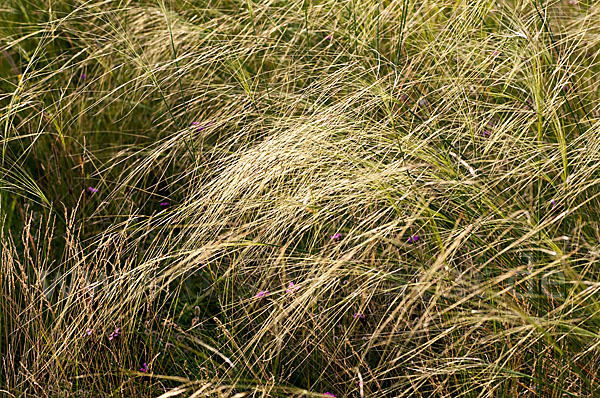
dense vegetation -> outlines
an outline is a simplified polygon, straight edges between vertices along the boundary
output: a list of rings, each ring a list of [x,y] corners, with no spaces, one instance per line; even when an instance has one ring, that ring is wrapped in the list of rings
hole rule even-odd
[[[251,397],[577,397],[597,395],[600,390],[600,36],[600,2],[587,0],[5,0],[0,3],[0,212],[2,223],[0,270],[0,393],[10,397]]]

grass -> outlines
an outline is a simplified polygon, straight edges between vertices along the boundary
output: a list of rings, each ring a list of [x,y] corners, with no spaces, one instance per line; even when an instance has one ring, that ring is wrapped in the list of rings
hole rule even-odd
[[[594,1],[518,0],[281,1],[181,0],[5,0],[0,6],[0,211],[2,218],[0,276],[0,395],[45,397],[324,397],[326,392],[342,397],[597,397],[600,383],[600,247],[600,92],[596,81],[600,67],[600,4]]]

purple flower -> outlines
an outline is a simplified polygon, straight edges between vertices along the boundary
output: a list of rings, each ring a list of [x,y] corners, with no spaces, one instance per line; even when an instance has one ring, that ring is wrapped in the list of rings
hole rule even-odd
[[[88,336],[92,334],[93,330],[94,329],[88,328],[86,329],[86,333]]]
[[[147,373],[149,369],[148,368],[147,363],[143,363],[142,367],[139,369],[141,373],[142,372]]]
[[[259,291],[256,295],[257,298],[262,298],[266,296],[269,292],[270,291]]]
[[[194,127],[197,132],[199,132],[203,130],[204,130],[204,126],[201,126],[200,122],[194,122],[192,123],[192,127]]]
[[[531,109],[533,109],[533,103],[531,99],[527,99],[525,102],[527,106]]]
[[[286,293],[292,293],[293,291],[298,289],[298,285],[297,287],[293,282],[290,282],[288,288],[286,289]]]
[[[337,396],[329,392],[325,392],[324,396],[326,397],[330,397],[337,398]]]
[[[85,80],[86,78],[86,74],[84,73],[82,73],[80,77],[81,80]]]
[[[97,193],[99,190],[93,187],[89,187],[85,190],[91,194]]]
[[[170,202],[166,201],[162,201],[164,202],[160,202],[159,205],[162,207],[168,207],[170,204]]]
[[[415,243],[419,240],[419,236],[418,235],[414,235],[410,237],[409,236],[408,242],[411,243]]]
[[[482,132],[482,136],[485,137],[489,137],[491,134],[491,132],[487,130],[485,130]]]
[[[113,333],[112,332],[109,336],[109,340],[113,340],[113,338],[118,337],[120,334],[120,328],[116,328]]]
[[[195,127],[197,132],[203,131],[205,128],[211,126],[213,123],[213,121],[208,122],[206,125],[201,125],[201,123],[196,121],[194,122],[192,122],[192,126]]]
[[[333,36],[334,35],[329,34],[331,35],[324,36],[326,37],[323,39],[328,40],[332,40]]]
[[[353,316],[354,319],[363,319],[366,317],[361,313],[355,313]]]
[[[557,204],[555,200],[553,199],[550,201],[551,209],[554,209],[555,208]]]
[[[418,101],[418,102],[419,107],[423,107],[422,108],[427,106],[428,102],[425,98],[422,98],[422,99]]]
[[[341,233],[336,233],[330,236],[331,241],[332,240],[336,240],[342,237]]]

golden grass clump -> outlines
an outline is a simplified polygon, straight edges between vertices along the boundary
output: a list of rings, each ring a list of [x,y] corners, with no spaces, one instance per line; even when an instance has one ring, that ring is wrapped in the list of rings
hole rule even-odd
[[[514,397],[597,396],[600,380],[599,250],[600,231],[600,94],[596,82],[600,67],[600,4],[587,0],[364,1],[96,0],[6,0],[0,7],[0,213],[2,217],[0,280],[0,396],[237,397]]]

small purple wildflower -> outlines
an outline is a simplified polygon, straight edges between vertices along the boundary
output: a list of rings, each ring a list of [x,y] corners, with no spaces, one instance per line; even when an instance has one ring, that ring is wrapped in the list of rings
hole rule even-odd
[[[209,122],[205,125],[201,125],[201,123],[196,121],[194,122],[192,122],[192,126],[195,127],[197,132],[203,131],[205,128],[210,126],[215,122],[211,121]]]
[[[528,108],[533,109],[533,103],[531,99],[527,99],[525,102],[527,107],[530,107]]]
[[[492,133],[488,130],[484,130],[482,133],[482,136],[485,137],[489,137],[491,134]]]
[[[88,328],[86,329],[86,333],[88,336],[92,334],[93,330],[94,329]]]
[[[149,369],[148,368],[147,363],[143,363],[142,367],[139,369],[141,373],[142,372],[147,373]]]
[[[410,237],[409,236],[408,242],[411,243],[415,243],[419,240],[419,236],[418,235],[414,235]]]
[[[326,397],[330,397],[337,398],[337,396],[329,392],[325,392],[324,396]]]
[[[550,201],[551,209],[554,209],[555,208],[557,204],[555,200],[553,199]]]
[[[162,201],[164,202],[160,202],[159,205],[162,207],[168,207],[170,204],[170,202],[166,201]]]
[[[269,291],[259,291],[256,295],[257,298],[264,298],[267,294],[268,296]]]
[[[326,37],[323,39],[328,40],[332,40],[333,36],[334,35],[329,34],[331,35],[324,36]]]
[[[286,289],[286,293],[294,293],[292,292],[298,289],[298,286],[295,285],[294,282],[290,282],[288,288]]]
[[[498,50],[494,50],[492,53],[493,56],[495,56],[499,55],[499,51]]]
[[[109,340],[113,340],[114,338],[119,336],[120,334],[120,329],[119,327],[115,329],[114,332],[109,335]]]
[[[353,316],[354,319],[363,319],[365,318],[364,314],[360,313],[355,313]]]
[[[85,80],[86,78],[86,74],[84,73],[82,73],[80,77],[81,80]]]
[[[336,240],[342,237],[341,233],[336,233],[330,236],[331,241],[332,240]]]
[[[428,102],[425,98],[422,98],[422,99],[418,101],[418,105],[423,108],[427,106]]]
[[[99,192],[99,190],[93,187],[89,187],[85,190],[91,194],[93,194]]]

